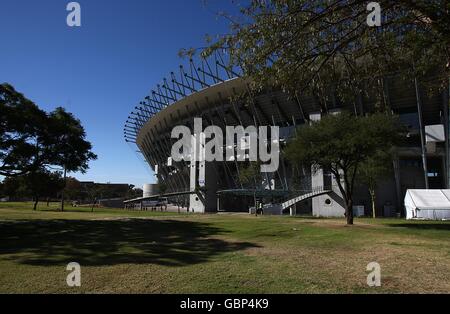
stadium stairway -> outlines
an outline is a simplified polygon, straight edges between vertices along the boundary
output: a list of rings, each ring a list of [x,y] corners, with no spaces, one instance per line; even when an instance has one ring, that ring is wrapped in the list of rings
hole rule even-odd
[[[281,204],[282,210],[283,210],[287,209],[296,204],[302,201],[322,195],[324,195],[332,192],[332,190],[326,189],[323,187],[317,187],[312,190],[300,195],[286,201]]]

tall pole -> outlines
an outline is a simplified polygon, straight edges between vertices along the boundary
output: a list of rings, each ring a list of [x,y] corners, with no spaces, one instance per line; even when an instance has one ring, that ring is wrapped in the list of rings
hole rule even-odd
[[[425,185],[425,189],[429,189],[428,175],[427,166],[427,160],[426,153],[425,138],[423,121],[422,112],[421,98],[420,98],[418,82],[416,76],[414,79],[416,97],[418,114],[419,118],[420,135],[421,141],[421,145],[422,159],[424,175]]]
[[[446,142],[445,157],[446,155],[446,178],[447,176],[446,184],[446,188],[449,189],[450,187],[450,137],[449,139],[450,133],[450,109],[449,111],[450,105],[450,76],[448,79],[448,89],[446,93],[445,92],[444,106],[445,120],[444,120],[446,124],[444,129],[446,130],[445,138]]]
[[[66,187],[66,185],[67,171],[66,166],[64,166],[63,179],[64,183],[64,187],[61,192],[61,211],[64,211],[64,204],[65,198],[64,191]]]

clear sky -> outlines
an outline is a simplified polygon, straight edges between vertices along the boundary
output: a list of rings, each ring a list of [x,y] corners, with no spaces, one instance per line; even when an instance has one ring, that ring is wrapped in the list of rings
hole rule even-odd
[[[66,23],[68,0],[0,0],[0,83],[7,82],[48,112],[58,106],[65,107],[79,118],[85,127],[88,139],[93,143],[95,153],[100,157],[90,164],[90,169],[85,175],[71,174],[82,180],[91,180],[99,182],[128,183],[140,186],[153,181],[153,174],[141,155],[136,152],[136,147],[126,143],[123,138],[123,125],[130,111],[160,81],[183,62],[176,53],[182,48],[205,46],[205,34],[213,35],[227,32],[228,22],[214,14],[221,10],[230,11],[236,6],[228,0],[191,0],[80,0],[82,27],[69,28]]]

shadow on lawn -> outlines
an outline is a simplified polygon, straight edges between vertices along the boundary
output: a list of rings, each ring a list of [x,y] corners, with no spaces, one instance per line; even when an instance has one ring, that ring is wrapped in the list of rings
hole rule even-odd
[[[387,226],[393,227],[404,228],[422,230],[439,230],[450,231],[450,223],[404,223],[402,224],[387,224]]]
[[[37,265],[57,265],[77,262],[83,265],[112,265],[124,263],[138,264],[148,263],[171,266],[180,266],[205,262],[216,255],[227,252],[241,250],[257,246],[247,242],[228,242],[223,240],[208,238],[215,235],[224,234],[224,230],[205,223],[188,221],[129,219],[127,220],[99,221],[79,220],[38,220],[4,221],[0,222],[0,256],[7,254],[21,254],[7,258],[24,264]]]

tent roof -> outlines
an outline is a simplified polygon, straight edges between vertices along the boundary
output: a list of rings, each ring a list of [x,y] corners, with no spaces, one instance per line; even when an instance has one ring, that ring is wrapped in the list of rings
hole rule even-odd
[[[411,197],[411,199],[417,209],[450,209],[450,190],[443,190],[436,189],[432,190],[408,190],[405,197]]]

